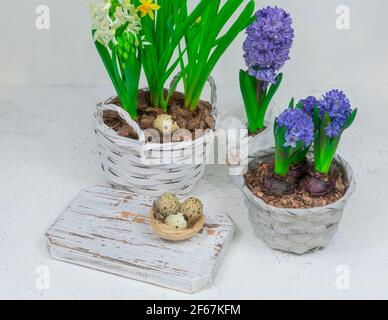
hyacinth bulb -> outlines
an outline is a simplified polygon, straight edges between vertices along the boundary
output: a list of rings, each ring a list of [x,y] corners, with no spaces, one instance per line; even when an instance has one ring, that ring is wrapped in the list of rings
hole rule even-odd
[[[302,189],[303,190],[307,192],[311,195],[316,197],[321,196],[325,196],[333,192],[334,190],[334,183],[331,178],[325,175],[313,172],[314,173],[311,173],[301,181],[300,185]]]
[[[262,189],[269,195],[280,196],[286,195],[294,191],[297,185],[297,180],[291,175],[287,175],[283,177],[281,177],[271,172],[270,174],[264,177],[263,178],[261,184]]]

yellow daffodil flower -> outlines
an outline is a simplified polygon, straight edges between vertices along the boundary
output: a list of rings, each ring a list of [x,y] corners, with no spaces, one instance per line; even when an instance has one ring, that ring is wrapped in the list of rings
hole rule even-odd
[[[155,1],[153,0],[140,0],[141,5],[137,7],[137,12],[138,10],[141,14],[141,17],[145,17],[148,14],[153,21],[154,19],[154,11],[160,9],[160,6],[152,1]]]

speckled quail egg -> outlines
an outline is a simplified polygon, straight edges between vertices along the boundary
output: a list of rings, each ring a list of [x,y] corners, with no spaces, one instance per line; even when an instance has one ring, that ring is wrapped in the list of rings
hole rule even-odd
[[[161,215],[164,219],[168,216],[172,214],[176,214],[179,211],[180,205],[179,201],[176,196],[170,193],[164,193],[159,199],[157,203],[157,210],[160,216]]]
[[[159,115],[154,121],[153,124],[154,128],[161,132],[163,134],[170,134],[176,130],[180,128],[170,115],[166,114],[161,114],[163,115]]]
[[[199,220],[203,213],[203,206],[202,202],[198,199],[193,197],[186,199],[181,205],[179,211],[183,213],[185,215],[188,220],[190,225],[194,224]]]
[[[188,223],[185,218],[183,214],[184,213],[178,213],[176,214],[172,214],[167,217],[165,221],[165,224],[176,229],[182,230],[186,230],[188,225]]]

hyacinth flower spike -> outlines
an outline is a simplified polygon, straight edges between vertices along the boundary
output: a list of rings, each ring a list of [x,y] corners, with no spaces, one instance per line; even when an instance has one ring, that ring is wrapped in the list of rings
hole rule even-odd
[[[327,93],[314,109],[314,121],[317,129],[317,133],[315,141],[315,147],[314,162],[316,171],[324,174],[328,174],[331,165],[343,132],[353,124],[357,114],[357,109],[352,110],[349,100],[342,91],[334,90]]]
[[[315,129],[314,150],[314,172],[304,179],[303,184],[304,188],[312,195],[319,196],[328,194],[335,189],[333,184],[330,170],[343,132],[353,124],[357,114],[357,109],[352,110],[349,100],[343,92],[338,90],[332,90],[324,95],[314,106],[312,110]],[[311,107],[308,111],[311,112]]]
[[[306,163],[306,156],[312,144],[314,137],[314,127],[312,118],[301,110],[293,107],[293,103],[291,103],[289,108],[284,111],[275,121],[274,127],[275,145],[275,157],[274,172],[263,179],[262,184],[263,189],[268,193],[280,196],[288,193],[294,190],[299,178],[292,173],[292,167],[297,167]]]
[[[291,165],[298,165],[304,161],[313,141],[314,133],[314,127],[312,119],[306,114],[298,108],[289,108],[282,113],[275,121],[274,129],[275,141],[275,174],[281,176],[285,176],[289,171]]]
[[[318,102],[316,98],[312,96],[310,96],[306,98],[301,100],[298,102],[297,107],[307,114],[313,117],[314,109],[317,105]]]
[[[134,5],[128,0],[121,2],[117,0],[102,0],[98,3],[92,3],[90,6],[90,11],[92,23],[92,33],[95,43],[96,48],[102,60],[124,109],[128,112],[133,120],[137,119],[138,88],[140,79],[141,67],[141,49],[144,44],[139,34],[142,28],[140,19],[137,14]]]
[[[292,20],[289,14],[277,7],[267,7],[256,12],[256,19],[247,29],[247,38],[243,44],[244,56],[248,71],[240,70],[240,87],[245,107],[248,120],[248,128],[250,133],[256,133],[260,130],[264,129],[265,116],[272,99],[278,90],[283,78],[283,73],[277,74],[289,58],[289,53],[293,43],[294,33],[292,26]]]

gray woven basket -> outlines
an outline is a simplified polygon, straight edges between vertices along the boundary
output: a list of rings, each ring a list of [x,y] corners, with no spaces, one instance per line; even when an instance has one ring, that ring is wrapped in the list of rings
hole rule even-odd
[[[344,196],[336,202],[324,207],[313,208],[309,209],[291,209],[277,208],[269,205],[259,198],[254,195],[245,184],[244,177],[240,175],[236,180],[245,195],[245,203],[249,210],[249,218],[255,234],[265,242],[270,247],[274,249],[301,255],[306,253],[313,252],[328,245],[328,244],[337,230],[345,207],[348,200],[355,190],[356,185],[352,170],[349,164],[340,156],[336,155],[335,160],[344,170],[346,177],[346,182],[347,190]],[[267,161],[274,158],[274,148],[257,152],[249,164],[250,168],[261,162]]]
[[[95,132],[97,140],[97,144],[103,170],[107,180],[111,185],[126,189],[135,193],[152,196],[159,196],[166,192],[184,195],[191,191],[204,174],[207,160],[215,135],[213,130],[206,130],[202,136],[194,141],[176,142],[160,144],[147,142],[144,133],[136,122],[132,120],[125,110],[109,103],[99,103],[95,115]],[[125,120],[136,132],[140,136],[138,140],[122,137],[104,123],[103,116],[103,110],[112,110],[118,112],[121,118]],[[213,109],[213,116],[216,121],[216,129],[218,124],[218,119],[216,106],[217,98],[215,81],[210,77],[208,81],[211,88],[211,102]]]

